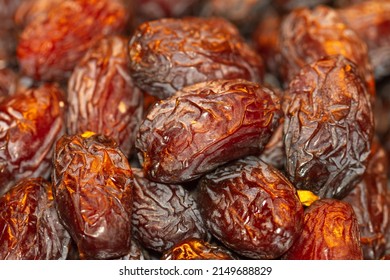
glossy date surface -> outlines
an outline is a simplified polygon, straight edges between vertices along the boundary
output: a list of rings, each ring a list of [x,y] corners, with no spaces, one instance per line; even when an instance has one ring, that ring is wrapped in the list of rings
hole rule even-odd
[[[286,260],[359,260],[363,259],[358,221],[351,205],[342,201],[334,199],[321,199],[316,201],[307,208],[305,210],[303,230],[299,238],[282,258]]]
[[[229,161],[251,154],[260,153],[278,125],[281,114],[279,99],[272,90],[264,86],[243,80],[218,80],[193,85],[185,88],[169,98],[161,101],[151,108],[140,127],[135,146],[138,150],[139,157],[146,175],[153,180],[161,182],[171,183],[188,181],[193,180]]]
[[[282,99],[282,105],[285,116],[284,121],[284,142],[286,158],[285,168],[289,178],[296,188],[309,190],[321,197],[329,197],[342,198],[361,180],[366,168],[374,132],[374,122],[371,104],[365,87],[353,63],[341,56],[334,56],[321,59],[314,63],[303,68],[301,72],[291,82]]]
[[[339,15],[336,10],[326,6],[319,6],[313,9],[303,8],[295,9],[282,20],[279,38],[280,51],[281,57],[281,75],[285,83],[289,83],[300,70],[303,67],[307,64],[313,63],[317,60],[325,56],[336,55],[343,55],[357,65],[359,75],[361,75],[367,86],[368,92],[371,96],[375,96],[375,81],[371,63],[369,58],[367,45],[342,19]]]
[[[25,179],[18,182],[10,191],[0,198],[0,259],[5,260],[45,260],[66,259],[71,241],[69,234],[59,220],[54,204],[50,183],[41,177]]]
[[[0,196],[8,191],[17,180],[30,177],[40,177],[48,178],[52,169],[52,163],[53,149],[55,142],[65,131],[64,95],[63,91],[57,86],[53,84],[45,84],[39,87],[28,89],[17,93],[7,98],[0,103],[0,183]]]
[[[194,238],[190,238],[182,241],[176,244],[171,248],[165,252],[161,258],[163,260],[233,260],[237,258],[230,252],[226,249],[220,246],[213,244],[201,239]]]
[[[66,81],[76,64],[97,39],[105,35],[122,32],[125,27],[127,20],[126,8],[120,0],[108,1],[110,0],[65,0],[49,9],[45,15],[36,17],[28,23],[21,33],[17,48],[17,55],[21,70],[25,74],[37,80],[54,81]]]
[[[127,41],[125,37],[117,36],[107,36],[98,41],[93,47],[91,47],[74,69],[68,83],[67,99],[68,103],[67,116],[67,127],[68,133],[73,134],[82,133],[89,130],[114,138],[118,143],[125,155],[129,155],[132,149],[135,140],[136,130],[143,117],[143,95],[140,90],[136,87],[128,72]]]
[[[299,199],[295,188],[280,171],[265,163],[256,157],[250,156],[219,168],[201,178],[198,185],[199,191],[197,198],[202,216],[210,233],[228,248],[240,255],[255,259],[276,259],[286,252],[299,237],[301,233],[303,222],[303,207]]]
[[[113,139],[102,135],[90,133],[66,135],[60,138],[55,147],[54,160],[54,170],[52,178],[53,184],[53,192],[59,217],[77,245],[81,259],[105,259],[122,257],[130,252],[131,240],[131,223],[133,176],[131,168],[127,159]]]
[[[184,17],[179,19],[167,18],[146,22],[138,26],[130,39],[129,45],[130,67],[131,74],[134,80],[141,89],[161,99],[171,96],[177,91],[186,86],[200,82],[218,79],[229,79],[240,78],[250,80],[254,82],[261,82],[264,74],[264,68],[262,59],[244,40],[235,26],[226,20],[219,18]]]

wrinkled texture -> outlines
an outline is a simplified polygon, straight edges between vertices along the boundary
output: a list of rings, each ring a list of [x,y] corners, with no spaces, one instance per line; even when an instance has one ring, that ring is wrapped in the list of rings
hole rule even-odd
[[[0,259],[5,260],[45,260],[66,259],[68,252],[68,248],[70,245],[70,237],[68,233],[59,221],[53,200],[50,183],[41,177],[22,180],[12,188],[12,190],[0,198]]]
[[[197,197],[201,214],[211,234],[227,247],[238,254],[255,259],[274,259],[279,257],[287,251],[301,234],[303,219],[303,209],[295,188],[284,176],[281,172],[255,157],[251,156],[222,167],[202,177],[199,182],[199,192]]]
[[[161,260],[233,260],[237,258],[230,252],[222,247],[208,242],[201,239],[192,238],[190,239],[184,240],[176,244],[162,255]]]
[[[118,33],[124,30],[127,20],[127,16],[125,7],[120,0],[65,0],[48,10],[46,15],[33,18],[22,31],[17,48],[17,56],[22,72],[31,77],[37,80],[47,80],[64,81],[70,76],[71,72],[77,63],[88,49],[101,37],[105,35]]]
[[[300,70],[303,67],[307,64],[313,63],[317,60],[325,56],[334,55],[342,55],[349,59],[357,65],[359,75],[361,75],[366,84],[369,93],[373,98],[375,95],[375,84],[372,66],[369,59],[367,45],[351,28],[347,26],[335,10],[329,7],[323,6],[318,6],[312,10],[305,8],[296,9],[289,14],[282,20],[279,40],[281,56],[281,75],[285,83],[289,83]]]
[[[129,42],[130,68],[131,74],[134,80],[139,87],[150,94],[162,99],[171,96],[177,91],[186,86],[205,81],[219,79],[229,79],[240,78],[250,80],[254,82],[261,82],[264,74],[264,66],[261,58],[244,40],[235,26],[222,18],[185,17],[178,19],[163,19],[142,23],[134,32]]]
[[[327,197],[342,198],[361,180],[366,168],[374,131],[374,122],[370,99],[353,63],[341,56],[333,56],[321,59],[314,63],[303,68],[299,75],[291,82],[282,99],[282,105],[285,116],[284,123],[284,142],[287,161],[285,167],[289,178],[296,188],[309,190],[321,197]]]
[[[286,260],[361,260],[363,257],[360,241],[359,227],[357,219],[353,209],[348,203],[339,200],[331,199],[321,199],[316,201],[307,208],[305,210],[303,230],[299,238],[282,258]]]
[[[354,5],[350,5],[342,9],[338,10],[340,16],[352,30],[353,30],[364,40],[368,47],[368,52],[373,68],[376,80],[382,78],[390,74],[390,1],[366,1]]]
[[[54,170],[52,178],[53,184],[53,192],[59,217],[76,243],[82,259],[97,259],[118,258],[129,253],[131,242],[131,221],[133,176],[131,168],[125,155],[121,152],[113,139],[97,134],[65,135],[57,142],[54,155]]]
[[[124,37],[114,36],[110,36],[102,39],[88,51],[73,71],[68,83],[68,91],[67,98],[68,102],[67,119],[67,129],[70,134],[82,133],[88,130],[98,133],[106,135],[115,139],[126,156],[129,155],[134,144],[137,128],[143,117],[143,96],[141,91],[135,86],[133,81],[128,72],[127,41]]]
[[[11,69],[7,68],[2,68],[4,69],[0,69],[0,102],[7,98],[9,96],[13,94],[15,87],[17,79],[17,73]]]
[[[376,137],[372,146],[367,169],[362,179],[343,200],[351,204],[357,217],[359,226],[364,259],[377,260],[384,256],[386,247],[386,232],[390,230],[390,206],[387,201],[388,189],[387,190],[388,178],[387,174],[388,170],[388,160],[385,151]]]
[[[15,23],[18,27],[23,28],[25,27],[36,18],[41,17],[47,17],[47,15],[51,9],[60,4],[64,0],[23,0],[17,8],[15,13],[14,20]]]
[[[139,242],[134,239],[132,239],[131,242],[130,252],[126,255],[120,258],[122,260],[146,260],[150,259],[149,253],[139,244]]]
[[[134,236],[143,246],[154,251],[161,253],[169,249],[178,242],[187,238],[196,238],[207,239],[208,235],[200,215],[197,204],[191,193],[183,185],[177,185],[156,183],[149,180],[145,177],[141,169],[133,168],[134,175],[133,206],[132,224],[133,228]]]
[[[261,152],[277,127],[282,114],[279,105],[279,99],[272,90],[264,86],[243,80],[218,80],[201,83],[186,87],[175,95],[156,104],[148,113],[140,128],[136,141],[139,157],[146,175],[153,180],[168,183],[181,182],[195,179],[223,164],[235,159],[252,154],[257,154]]]
[[[52,169],[52,164],[53,148],[56,141],[64,132],[65,128],[65,118],[63,96],[63,92],[56,85],[50,84],[45,84],[37,88],[32,88],[15,94],[4,100],[0,104],[0,184],[0,196],[6,192],[13,186],[15,182],[23,178],[34,177],[40,177],[48,178]]]

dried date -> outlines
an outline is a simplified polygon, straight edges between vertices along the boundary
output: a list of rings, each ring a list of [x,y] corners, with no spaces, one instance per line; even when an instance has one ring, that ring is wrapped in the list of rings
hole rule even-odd
[[[59,139],[56,145],[54,156],[54,171],[52,177],[55,202],[59,217],[77,245],[81,259],[98,259],[119,258],[129,253],[131,244],[131,225],[132,203],[133,173],[127,159],[113,139],[102,135],[87,132],[81,135],[65,135]]]
[[[388,161],[386,153],[384,149],[375,137],[373,143],[371,150],[366,171],[362,179],[343,200],[349,203],[353,208],[357,218],[359,226],[364,259],[378,260],[384,256],[386,247],[386,232],[390,230],[390,218],[388,214],[390,213],[390,206],[387,201],[387,196],[389,192],[387,188],[388,180],[387,171],[388,173]]]
[[[237,254],[256,259],[274,259],[279,257],[288,250],[301,234],[304,210],[294,187],[280,171],[261,161],[258,157],[251,156],[219,168],[213,172],[207,174],[200,179],[198,187],[199,191],[197,199],[202,216],[210,233],[228,248]]]
[[[57,215],[51,191],[51,184],[41,177],[21,180],[10,191],[0,198],[0,259],[5,260],[33,260],[66,259],[71,241],[69,234],[60,222]]]
[[[311,191],[320,197],[337,198],[342,198],[361,180],[366,168],[374,132],[374,119],[369,96],[366,91],[365,85],[358,74],[355,64],[342,56],[334,56],[321,59],[314,63],[303,68],[301,72],[291,82],[282,99],[282,105],[285,116],[284,121],[284,146],[287,160],[285,166],[289,178],[296,188]]]
[[[250,80],[254,82],[261,82],[264,74],[264,68],[262,59],[244,40],[235,26],[222,18],[185,17],[178,19],[163,19],[142,23],[134,32],[129,43],[130,65],[131,75],[139,87],[150,94],[162,99],[171,96],[177,91],[186,86],[205,81],[217,79],[229,79],[240,78]]]
[[[177,185],[157,183],[151,181],[145,177],[141,169],[133,168],[134,176],[133,204],[132,227],[133,225],[134,238],[138,240],[143,246],[154,251],[161,253],[167,250],[180,241],[189,238],[196,238],[207,239],[208,235],[198,209],[197,203],[190,192],[183,185]]]
[[[0,183],[0,196],[6,192],[19,180],[23,178],[34,177],[40,177],[49,178],[51,171],[53,151],[52,150],[56,141],[65,132],[64,92],[54,84],[45,84],[37,88],[32,88],[15,94],[7,98],[0,103]]]
[[[192,238],[190,239],[184,240],[176,244],[171,248],[165,252],[161,258],[163,260],[233,260],[237,258],[230,252],[226,249],[222,247],[208,242],[201,239]]]
[[[353,209],[348,203],[334,199],[321,199],[316,201],[307,208],[305,210],[303,230],[299,238],[282,258],[286,260],[361,260],[363,257],[360,241],[360,236],[358,222]]]
[[[372,66],[369,58],[367,45],[351,28],[347,26],[339,15],[334,9],[324,6],[319,6],[311,10],[307,8],[302,8],[294,10],[285,17],[281,24],[279,39],[281,58],[281,76],[287,85],[300,70],[303,67],[307,64],[313,63],[317,60],[325,56],[336,55],[343,55],[357,65],[359,73],[365,82],[368,89],[368,93],[373,97],[375,96],[375,81]]]
[[[133,147],[137,128],[143,117],[143,97],[142,93],[134,84],[132,79],[128,73],[127,41],[124,37],[116,36],[109,36],[101,39],[89,50],[75,68],[68,82],[68,90],[67,99],[68,103],[67,118],[67,129],[70,134],[82,133],[88,130],[114,138],[121,148],[125,155],[129,155]]]
[[[261,152],[277,127],[282,114],[279,105],[279,98],[272,90],[259,84],[239,79],[240,80],[221,80],[205,82],[186,87],[175,95],[160,102],[153,106],[140,126],[135,145],[138,151],[138,155],[147,176],[153,180],[168,183],[175,183],[193,180],[225,163],[250,154],[257,154]]]
[[[390,16],[389,18],[390,10],[390,1],[380,1],[366,1],[345,7],[341,9],[337,10],[340,16],[352,30],[356,32],[368,46],[368,52],[373,68],[375,76],[377,80],[390,74]]]
[[[45,15],[33,18],[22,31],[17,48],[17,55],[21,70],[25,74],[37,80],[46,80],[65,81],[70,75],[72,70],[85,53],[100,37],[111,34],[122,32],[127,23],[127,16],[126,9],[121,0],[65,0],[49,9]]]

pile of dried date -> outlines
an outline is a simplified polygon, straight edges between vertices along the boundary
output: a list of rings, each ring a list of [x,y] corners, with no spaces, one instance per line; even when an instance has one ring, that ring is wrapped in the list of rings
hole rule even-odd
[[[0,205],[0,259],[118,259],[125,260],[158,259],[170,260],[181,259],[364,259],[371,260],[390,259],[390,166],[390,1],[327,0],[55,0],[0,0]]]

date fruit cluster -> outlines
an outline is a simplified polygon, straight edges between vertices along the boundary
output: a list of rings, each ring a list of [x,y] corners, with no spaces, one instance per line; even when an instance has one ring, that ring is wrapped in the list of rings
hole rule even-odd
[[[331,0],[302,1],[238,0],[0,0],[0,210],[0,259],[7,260],[156,260],[228,260],[251,259],[280,260],[377,260],[390,258],[390,113],[390,0],[351,1]]]

